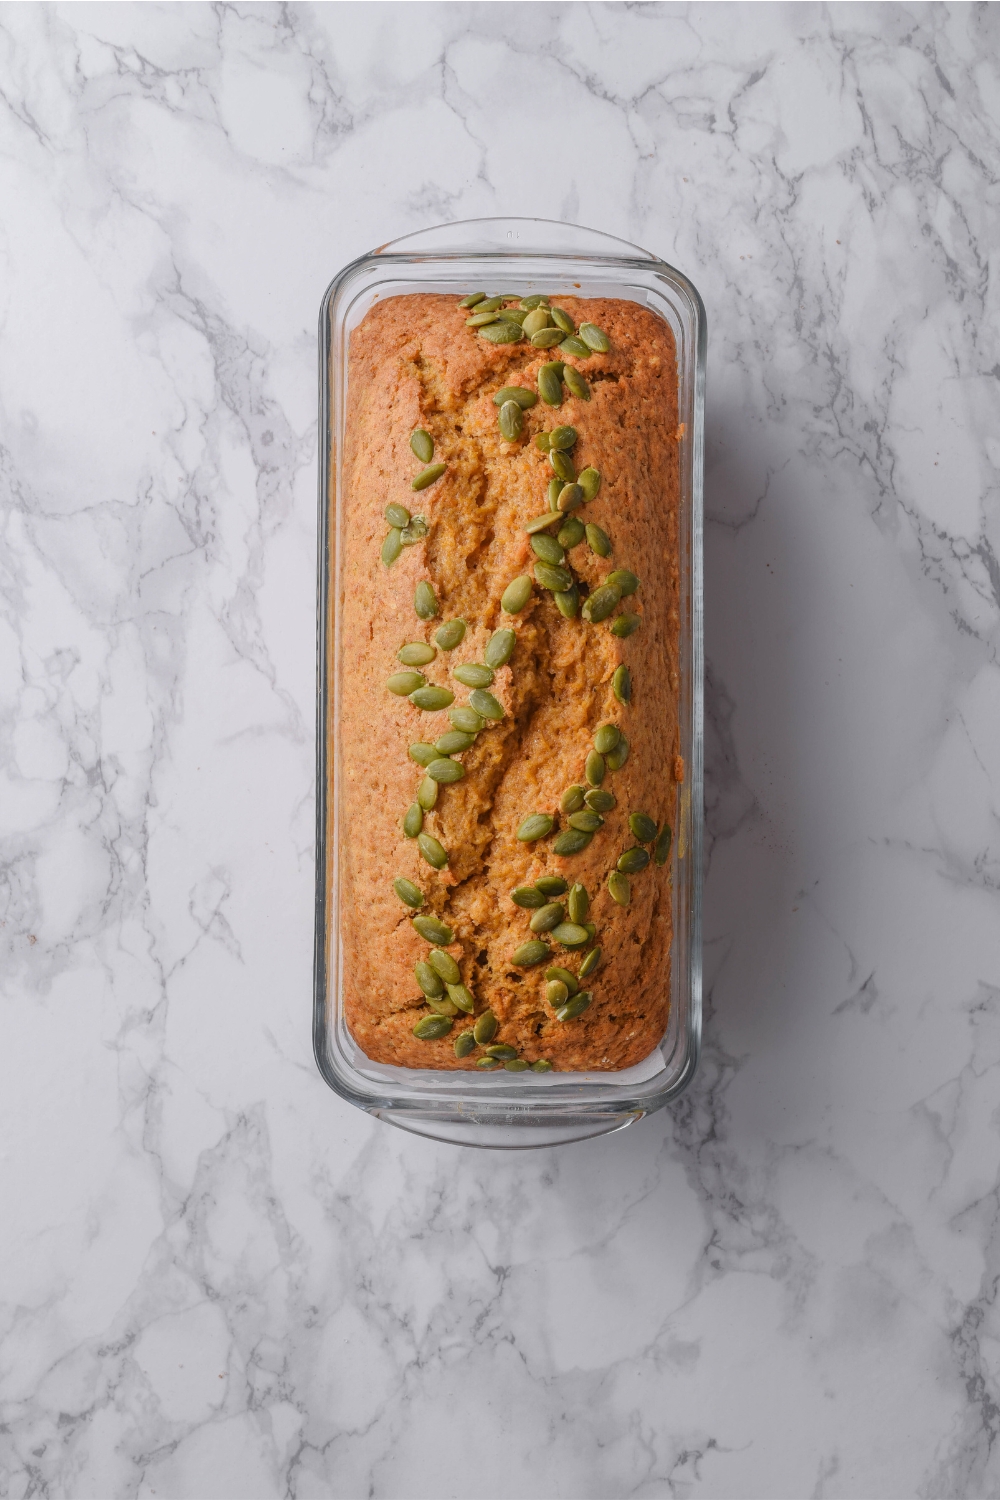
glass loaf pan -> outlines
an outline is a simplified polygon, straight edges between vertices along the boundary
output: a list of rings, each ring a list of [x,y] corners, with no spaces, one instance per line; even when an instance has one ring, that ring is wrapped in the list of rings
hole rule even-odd
[[[441,226],[394,241],[348,265],[332,282],[323,299],[320,317],[320,415],[318,593],[317,816],[314,993],[314,1049],[321,1075],[340,1096],[370,1113],[418,1134],[475,1146],[508,1149],[557,1144],[618,1130],[676,1098],[689,1085],[697,1065],[701,1026],[702,697],[703,693],[702,574],[702,501],[705,314],[698,292],[683,275],[644,250],[596,231],[535,219],[488,219]],[[645,1062],[618,1073],[451,1072],[374,1063],[363,1054],[345,1025],[342,1000],[338,851],[342,834],[337,750],[342,669],[341,568],[344,559],[342,461],[350,335],[375,299],[417,292],[442,292],[459,297],[482,287],[491,294],[609,296],[631,299],[653,310],[670,325],[677,347],[680,421],[684,424],[680,446],[680,742],[686,769],[677,811],[671,866],[674,935],[669,973],[650,982],[670,984],[670,1013],[666,1036]]]

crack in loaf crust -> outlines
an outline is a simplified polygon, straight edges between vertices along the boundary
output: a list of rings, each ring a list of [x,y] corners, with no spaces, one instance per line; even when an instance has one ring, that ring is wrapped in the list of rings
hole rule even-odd
[[[377,302],[351,336],[344,472],[342,722],[341,920],[346,1023],[369,1059],[411,1067],[471,1070],[477,1057],[455,1058],[453,1037],[474,1018],[458,1015],[452,1035],[431,1042],[415,1039],[411,1028],[427,1010],[414,978],[414,963],[428,954],[391,884],[401,874],[424,890],[426,907],[455,928],[454,955],[480,1012],[491,1007],[500,1023],[496,1041],[512,1044],[527,1062],[545,1057],[559,1070],[618,1070],[641,1061],[664,1035],[668,1015],[671,930],[670,869],[652,864],[632,881],[631,905],[616,906],[605,885],[620,853],[635,843],[627,823],[633,810],[674,825],[680,762],[677,717],[678,653],[678,474],[676,353],[670,328],[650,311],[625,299],[558,299],[576,322],[593,321],[609,335],[612,350],[577,362],[592,387],[590,402],[565,394],[559,409],[539,403],[525,414],[524,436],[510,445],[500,437],[493,395],[504,384],[537,388],[537,370],[559,352],[488,343],[467,326],[456,298],[420,293]],[[532,437],[563,422],[578,428],[574,465],[598,467],[604,479],[598,497],[576,515],[601,525],[613,541],[612,557],[600,560],[583,542],[568,555],[575,576],[592,589],[614,568],[632,569],[642,585],[624,604],[643,616],[640,631],[621,641],[603,624],[563,619],[550,594],[537,586],[524,612],[502,615],[499,598],[507,584],[535,563],[523,524],[545,510],[551,467]],[[433,872],[400,827],[423,774],[406,752],[415,740],[431,742],[450,728],[446,713],[424,713],[384,688],[405,641],[432,641],[443,619],[467,620],[464,642],[423,669],[428,681],[451,687],[458,705],[469,695],[450,674],[462,662],[481,662],[490,633],[503,624],[518,633],[511,663],[497,671],[492,690],[507,711],[462,757],[466,779],[442,789],[423,826],[449,851],[449,867]],[[530,913],[512,904],[509,891],[548,872],[586,885],[603,960],[588,981],[594,1001],[581,1018],[561,1024],[544,998],[545,968],[514,969],[509,956],[528,937]],[[515,831],[531,811],[557,813],[566,786],[584,782],[584,765],[595,731],[604,721],[619,724],[632,746],[625,766],[604,780],[618,802],[586,850],[570,858],[555,857],[550,838],[525,846]],[[391,500],[427,517],[430,534],[386,569],[379,557]],[[419,467],[408,444],[416,426],[428,430],[447,474],[422,493],[410,488]],[[440,618],[424,623],[413,612],[414,588],[429,579],[441,604]],[[613,697],[612,675],[621,662],[633,673],[633,703],[624,707]],[[553,946],[552,962],[576,971],[580,957]]]

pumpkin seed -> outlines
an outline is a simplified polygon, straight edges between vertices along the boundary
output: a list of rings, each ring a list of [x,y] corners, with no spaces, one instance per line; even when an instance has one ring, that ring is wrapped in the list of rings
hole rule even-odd
[[[418,803],[425,812],[433,809],[438,799],[438,785],[430,776],[425,776],[418,789],[417,798]]]
[[[595,523],[589,523],[586,527],[586,535],[588,544],[593,552],[600,557],[608,557],[613,549],[610,539],[605,531]]]
[[[422,1040],[434,1040],[442,1038],[450,1032],[454,1023],[450,1017],[437,1015],[423,1017],[413,1028],[413,1035]]]
[[[524,909],[538,909],[544,906],[546,902],[546,896],[534,886],[522,886],[514,889],[511,893],[511,898],[515,904]]]
[[[507,663],[512,655],[516,641],[516,635],[514,631],[507,628],[501,628],[494,632],[487,644],[484,654],[484,661],[488,667],[495,669]]]
[[[417,837],[418,848],[425,861],[436,869],[443,869],[448,864],[448,855],[442,845],[431,835],[421,832]]]
[[[418,667],[426,665],[433,661],[436,655],[435,648],[423,642],[406,643],[397,653],[397,659],[403,664],[410,667]]]
[[[494,1058],[488,1056],[484,1056],[477,1059],[476,1066],[478,1070],[491,1071],[501,1067],[501,1064]]]
[[[603,826],[604,820],[600,814],[588,808],[570,815],[568,819],[569,826],[587,833],[594,833]]]
[[[505,321],[514,323],[523,328],[523,325],[527,314],[523,309],[517,308],[507,307],[503,309],[501,316]]]
[[[535,883],[536,889],[550,899],[566,892],[568,888],[568,882],[559,875],[542,875]]]
[[[458,618],[446,622],[439,627],[435,633],[435,641],[440,649],[450,651],[459,645],[465,636],[467,627],[464,619]]]
[[[599,786],[604,779],[605,771],[605,762],[603,757],[596,749],[589,752],[585,764],[585,775],[588,782],[591,786]]]
[[[579,973],[581,978],[589,977],[596,969],[600,961],[602,951],[600,947],[595,947],[588,952],[584,957],[581,963]]]
[[[552,845],[553,852],[560,857],[566,857],[574,855],[580,852],[588,846],[594,835],[575,829],[566,829],[557,836]]]
[[[412,908],[418,908],[424,904],[424,896],[419,887],[404,877],[397,877],[393,883],[394,890],[399,898],[407,905]]]
[[[472,307],[481,302],[485,299],[485,293],[481,292],[473,292],[464,297],[458,304],[459,308],[465,309]]]
[[[429,964],[423,961],[415,963],[414,971],[417,983],[424,995],[428,997],[441,997],[444,993],[444,984],[442,980]]]
[[[499,1024],[497,1018],[491,1009],[487,1009],[477,1018],[473,1030],[474,1039],[478,1045],[484,1045],[490,1043],[498,1030]]]
[[[593,997],[591,992],[580,992],[557,1010],[555,1014],[557,1020],[563,1022],[575,1019],[583,1013],[590,1005]]]
[[[549,435],[550,447],[554,450],[568,451],[574,446],[578,439],[577,429],[569,425],[562,425],[553,429]]]
[[[531,1064],[531,1070],[537,1073],[544,1073],[553,1070],[553,1065],[548,1059],[540,1058]]]
[[[566,550],[573,548],[583,540],[585,533],[584,524],[577,518],[571,515],[564,523],[557,534],[557,539],[560,545]]]
[[[665,824],[656,841],[654,852],[655,863],[659,866],[663,866],[666,862],[670,852],[672,832],[669,824]]]
[[[650,861],[650,856],[646,848],[634,847],[625,851],[619,858],[617,862],[617,869],[622,873],[627,875],[636,874],[646,868]]]
[[[618,804],[615,797],[610,791],[599,788],[594,788],[586,793],[585,798],[586,805],[596,812],[603,813],[610,811]]]
[[[406,671],[392,674],[386,682],[387,689],[396,696],[406,696],[426,685],[426,679],[422,673],[415,671]]]
[[[576,977],[568,970],[559,966],[553,966],[546,971],[545,977],[547,981],[560,981],[565,985],[570,996],[576,993],[579,988]]]
[[[569,998],[569,990],[565,983],[559,980],[547,981],[545,992],[546,1001],[554,1007],[561,1005]]]
[[[575,468],[568,454],[560,450],[552,448],[549,454],[549,461],[557,476],[567,484],[575,482]]]
[[[410,443],[411,450],[421,463],[429,464],[433,458],[434,444],[432,437],[426,430],[418,428],[411,434]]]
[[[641,624],[641,617],[636,614],[628,612],[624,612],[612,622],[610,629],[615,636],[622,639],[626,638],[638,630]]]
[[[612,899],[618,904],[624,907],[630,903],[630,885],[626,875],[616,870],[608,876],[607,887]]]
[[[430,764],[432,760],[438,758],[438,752],[436,746],[419,742],[409,746],[408,753],[411,759],[424,768]]]
[[[589,347],[593,352],[606,353],[610,348],[610,341],[607,335],[595,325],[589,322],[585,322],[580,324],[579,333],[580,337]]]
[[[494,344],[508,344],[520,341],[524,336],[523,331],[518,323],[506,320],[491,323],[479,330],[479,336]]]
[[[580,358],[586,358],[590,356],[591,352],[585,342],[576,336],[569,336],[562,341],[559,346],[561,353],[567,356],[572,356]]]
[[[554,941],[567,948],[576,948],[585,944],[589,939],[589,935],[585,926],[572,922],[563,921],[552,930],[551,935]]]
[[[524,387],[516,386],[505,386],[493,395],[494,405],[501,407],[508,401],[515,401],[524,411],[536,406],[538,398],[536,393]]]
[[[541,432],[535,435],[535,444],[538,450],[545,453],[549,452],[551,448],[551,441],[549,432]]]
[[[565,916],[565,910],[562,904],[558,902],[550,902],[535,911],[530,919],[529,926],[532,932],[541,934],[550,931],[561,923]]]
[[[436,997],[427,996],[426,1003],[436,1014],[454,1017],[458,1012],[458,1008],[452,999],[446,996]]]
[[[533,570],[535,581],[542,587],[554,593],[562,592],[573,586],[573,574],[565,567],[555,566],[540,561],[536,563]]]
[[[634,573],[626,569],[618,569],[609,574],[606,583],[618,584],[622,597],[629,596],[639,588],[639,579]]]
[[[606,763],[609,770],[618,771],[624,765],[628,758],[630,748],[627,739],[622,735],[617,746],[606,756]]]
[[[480,715],[466,705],[462,705],[448,710],[448,717],[453,729],[467,733],[478,733],[484,726],[484,720]]]
[[[643,812],[636,812],[629,815],[629,826],[638,843],[643,844],[651,843],[655,840],[657,832],[657,823],[647,814]]]
[[[496,295],[486,298],[478,304],[479,311],[496,311],[502,308],[503,303],[505,299],[503,295]]]
[[[524,526],[523,530],[530,536],[549,529],[560,522],[562,518],[557,512],[551,511],[545,514],[535,517]]]
[[[470,693],[469,704],[484,719],[498,721],[504,718],[504,710],[494,695],[485,689],[477,689]]]
[[[403,827],[404,835],[408,838],[416,838],[421,831],[423,820],[423,810],[419,803],[414,803],[408,808],[403,820]]]
[[[577,480],[583,490],[585,499],[588,503],[596,498],[601,486],[601,474],[596,468],[589,466],[578,475]]]
[[[502,437],[509,442],[516,441],[521,435],[524,425],[524,416],[521,406],[515,401],[511,400],[505,403],[500,409],[498,420],[499,429]]]
[[[448,984],[459,985],[461,978],[460,971],[456,960],[449,954],[438,948],[434,948],[429,952],[427,961],[438,976]]]
[[[388,569],[398,558],[402,550],[401,533],[400,529],[393,527],[386,535],[381,548],[381,560]]]
[[[428,466],[411,481],[411,489],[421,491],[430,486],[446,472],[447,464],[439,463]]]
[[[448,757],[443,757],[434,760],[427,766],[427,775],[438,784],[445,785],[456,783],[464,778],[465,774],[464,767],[458,762]]]
[[[484,311],[478,311],[466,318],[465,323],[466,327],[479,328],[490,326],[500,321],[501,315],[497,309],[488,309]]]
[[[554,324],[565,334],[571,334],[575,333],[575,325],[571,317],[564,309],[557,307],[550,308],[550,315]]]
[[[549,814],[535,813],[528,816],[518,828],[516,836],[519,841],[526,842],[534,842],[548,835],[554,826],[555,819]]]
[[[447,946],[454,942],[454,931],[449,925],[430,914],[421,914],[411,919],[411,924],[418,934],[428,942],[434,944]]]
[[[558,610],[565,618],[575,618],[579,609],[579,590],[575,582],[571,588],[553,595]]]
[[[427,537],[429,529],[426,519],[421,515],[414,515],[409,524],[400,531],[400,544],[404,547],[415,545]]]
[[[511,962],[518,967],[534,967],[549,957],[549,949],[546,943],[538,939],[533,939],[519,946],[511,956]]]
[[[430,583],[422,579],[416,586],[414,597],[414,609],[419,619],[428,620],[437,617],[440,612],[440,607],[434,590]]]
[[[549,349],[559,344],[563,336],[560,330],[553,328],[546,328],[531,335],[531,342],[534,347],[542,349]],[[559,404],[557,401],[549,404]]]
[[[590,940],[593,941],[597,933],[597,925],[591,922],[583,924],[586,928]]]
[[[543,294],[532,294],[521,299],[521,307],[530,311],[540,306],[548,308],[549,304],[549,298]]]
[[[621,739],[621,732],[617,725],[607,723],[599,727],[594,736],[594,748],[604,755],[612,751]]]
[[[557,510],[564,514],[580,506],[583,502],[583,493],[579,485],[571,482],[561,486],[557,500]]]
[[[433,748],[443,756],[449,756],[461,753],[469,749],[475,742],[475,735],[457,730],[450,730],[436,740]]]
[[[548,310],[541,308],[535,308],[528,311],[522,323],[522,328],[530,338],[550,326],[550,316]]]
[[[545,534],[532,535],[530,544],[534,552],[542,561],[554,566],[560,565],[565,559],[565,553],[563,548],[553,536]]]
[[[591,391],[588,383],[581,373],[574,367],[566,364],[563,375],[563,379],[571,394],[579,399],[586,400],[591,399]]]
[[[504,1062],[504,1067],[507,1072],[522,1072],[529,1070],[529,1065],[527,1061],[516,1057]]]
[[[513,1060],[518,1056],[515,1048],[509,1044],[497,1043],[486,1048],[486,1055],[498,1061],[506,1061]]]
[[[557,407],[562,404],[562,369],[560,365],[555,363],[547,363],[540,367],[537,375],[538,391],[543,401],[550,406]],[[535,335],[536,340],[541,335]]]
[[[436,712],[448,707],[454,700],[454,694],[449,690],[443,687],[431,684],[420,688],[409,694],[410,702],[423,711]]]
[[[407,526],[410,520],[410,512],[404,507],[397,503],[390,503],[386,508],[384,514],[391,527],[398,529]]]
[[[459,1034],[454,1043],[454,1051],[456,1058],[462,1059],[471,1054],[475,1047],[475,1039],[471,1030],[465,1030]]]
[[[632,696],[632,682],[629,667],[620,664],[613,675],[612,684],[614,695],[619,702],[625,705],[630,704]]]
[[[563,794],[560,805],[563,813],[568,814],[578,812],[585,805],[585,793],[583,787],[573,784]]]
[[[584,885],[575,882],[570,888],[567,899],[567,908],[570,921],[581,925],[585,920],[589,907],[589,895]]]
[[[467,687],[473,688],[490,686],[494,678],[494,672],[490,667],[476,663],[467,663],[454,667],[453,672],[454,677]]]
[[[547,488],[547,503],[550,511],[555,512],[558,510],[558,498],[564,487],[563,482],[554,476],[550,481]]]
[[[598,623],[609,616],[620,601],[621,595],[618,585],[605,583],[594,590],[585,601],[582,609],[583,617],[591,623]]]
[[[528,575],[522,575],[508,584],[501,597],[501,607],[505,612],[513,614],[521,612],[526,606],[532,596],[532,581]]]

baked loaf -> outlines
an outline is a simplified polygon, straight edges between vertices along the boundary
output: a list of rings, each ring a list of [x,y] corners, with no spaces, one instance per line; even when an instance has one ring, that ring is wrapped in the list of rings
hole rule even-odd
[[[350,1031],[368,1058],[411,1068],[618,1070],[641,1061],[663,1037],[668,1017],[671,932],[670,843],[682,767],[678,735],[678,430],[676,353],[670,328],[649,309],[627,300],[558,298],[507,303],[420,293],[377,302],[351,334],[343,475],[341,732],[332,749],[341,773],[340,895],[345,1015]]]

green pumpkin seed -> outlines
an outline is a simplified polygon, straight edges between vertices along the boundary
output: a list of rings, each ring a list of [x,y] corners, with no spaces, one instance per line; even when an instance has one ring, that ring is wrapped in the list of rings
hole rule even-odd
[[[571,588],[553,595],[557,608],[562,615],[567,618],[575,618],[579,609],[579,591],[575,582]]]
[[[562,592],[572,587],[574,581],[572,573],[566,568],[552,565],[542,562],[537,562],[533,570],[535,580],[540,586],[554,593]]]
[[[573,949],[583,946],[590,938],[586,927],[577,923],[564,921],[551,930],[552,939],[564,947]]]
[[[579,974],[581,978],[589,977],[596,969],[600,962],[602,951],[600,947],[595,947],[588,952],[583,959],[580,966]]]
[[[403,528],[400,533],[400,544],[404,547],[415,545],[427,537],[429,529],[426,519],[421,515],[414,515],[408,526]]]
[[[525,333],[530,337],[550,327],[550,316],[548,310],[541,308],[536,308],[528,311],[522,323],[522,327]]]
[[[585,775],[588,782],[591,786],[599,786],[603,780],[605,772],[605,760],[596,749],[589,752],[585,764]]]
[[[503,720],[504,710],[494,695],[485,689],[477,689],[470,693],[469,703],[472,708],[485,719],[495,721]]]
[[[439,945],[450,945],[454,940],[454,931],[450,926],[439,919],[429,914],[422,914],[411,918],[411,925],[425,941]]]
[[[595,523],[589,523],[586,527],[586,535],[588,544],[593,552],[600,557],[608,557],[613,549],[610,539],[605,531]]]
[[[454,694],[448,689],[432,684],[420,688],[409,694],[410,702],[423,711],[434,712],[444,709],[454,702]]]
[[[552,363],[541,365],[537,376],[538,390],[542,400],[550,406],[557,407],[562,404],[562,366]],[[534,335],[537,339],[546,335]]]
[[[608,723],[600,726],[594,737],[594,747],[599,753],[606,755],[615,748],[621,738],[621,732],[617,725]]]
[[[478,1045],[486,1045],[492,1041],[499,1027],[499,1023],[493,1011],[488,1009],[477,1018],[473,1030],[474,1039]]]
[[[411,519],[409,510],[397,503],[390,503],[386,508],[384,514],[391,527],[400,529],[408,525]]]
[[[548,453],[551,448],[551,441],[549,432],[541,432],[535,435],[535,444],[538,450],[544,453]]]
[[[478,1070],[489,1071],[495,1070],[503,1066],[495,1059],[488,1056],[484,1056],[477,1059],[476,1066]]]
[[[426,679],[422,673],[415,671],[404,671],[392,675],[386,682],[387,689],[396,696],[408,696],[426,684]]]
[[[501,598],[501,607],[506,613],[515,614],[521,612],[526,606],[532,596],[532,579],[527,575],[522,575],[511,582],[505,589]]]
[[[453,729],[467,733],[475,734],[482,730],[484,723],[483,717],[465,704],[448,710],[448,717]]]
[[[536,841],[548,835],[554,826],[554,819],[550,814],[535,813],[527,817],[518,828],[516,836],[518,840],[526,843]]]
[[[610,628],[612,632],[616,637],[624,639],[631,635],[641,627],[641,617],[636,614],[628,612],[624,612],[614,620]]]
[[[479,330],[479,336],[494,344],[508,344],[520,341],[524,336],[522,328],[515,322],[504,320],[491,323]]]
[[[575,325],[571,317],[564,309],[557,307],[550,308],[550,315],[554,324],[565,334],[575,334]]]
[[[478,305],[479,311],[496,311],[502,308],[505,299],[502,294],[488,297],[481,301]]]
[[[549,529],[560,522],[561,516],[554,511],[533,518],[522,528],[530,537]]]
[[[408,753],[411,759],[425,768],[434,760],[438,758],[438,752],[436,746],[420,742],[409,746]]]
[[[628,906],[630,899],[630,885],[626,875],[618,871],[614,871],[608,876],[607,885],[609,893],[614,901],[623,907]]]
[[[589,466],[578,475],[577,480],[583,491],[586,503],[595,499],[601,487],[601,474],[596,468]]]
[[[564,487],[564,483],[555,476],[550,481],[547,488],[547,503],[550,511],[555,512],[558,510],[558,498]]]
[[[600,788],[594,788],[586,793],[585,798],[586,805],[596,812],[605,813],[613,809],[617,804],[617,800],[611,792]]]
[[[549,435],[551,450],[567,451],[573,448],[578,439],[577,429],[569,425],[562,425],[553,429]]]
[[[591,391],[588,383],[581,373],[574,367],[566,364],[563,375],[563,379],[571,394],[579,399],[586,400],[591,399]],[[565,342],[561,347],[565,352]]]
[[[531,931],[539,934],[550,931],[561,923],[565,916],[565,910],[562,904],[558,902],[551,902],[543,906],[534,912],[529,923]]]
[[[506,1071],[515,1073],[526,1071],[530,1068],[527,1061],[516,1057],[504,1062],[504,1067]]]
[[[461,978],[460,971],[456,960],[449,954],[438,948],[434,948],[429,952],[427,961],[438,976],[448,984],[459,985]]]
[[[513,652],[516,642],[516,632],[507,628],[501,628],[494,632],[487,644],[484,654],[484,661],[488,667],[496,669],[508,662]]]
[[[591,623],[598,623],[609,616],[620,601],[621,595],[618,585],[605,583],[594,590],[585,601],[582,609],[583,617]]]
[[[548,1060],[544,1058],[540,1058],[531,1064],[531,1070],[537,1073],[545,1073],[553,1070],[553,1064]]]
[[[438,480],[446,471],[447,465],[443,463],[438,463],[430,466],[419,473],[411,482],[411,489],[418,491],[422,491]]]
[[[422,828],[423,818],[423,810],[419,803],[414,803],[408,808],[403,820],[403,831],[405,836],[412,839],[417,837]]]
[[[663,866],[668,860],[671,844],[672,832],[669,824],[665,824],[656,841],[654,852],[655,863],[659,866]]]
[[[555,1013],[557,1021],[564,1022],[575,1019],[588,1009],[593,999],[591,992],[580,992],[558,1009]]]
[[[602,816],[590,809],[586,808],[569,816],[568,823],[570,827],[589,833],[595,833],[603,826],[604,820]]]
[[[498,420],[499,429],[502,437],[509,442],[515,441],[521,436],[524,425],[524,416],[521,406],[513,400],[505,403],[500,409]]]
[[[381,548],[381,560],[388,569],[398,558],[402,550],[401,533],[400,529],[393,527],[386,535]]]
[[[657,823],[647,814],[643,812],[636,812],[629,815],[629,826],[638,843],[643,844],[651,843],[655,840],[657,832]]]
[[[546,896],[534,886],[522,886],[514,889],[511,893],[511,898],[515,904],[524,909],[538,909],[546,905]]]
[[[524,387],[516,386],[505,386],[493,395],[494,405],[501,407],[508,401],[515,401],[524,411],[536,406],[538,398],[536,393]]]
[[[486,294],[482,292],[473,292],[464,297],[458,304],[459,308],[466,309],[474,306],[484,300]]]
[[[508,322],[514,323],[523,328],[524,321],[527,315],[523,309],[507,307],[502,310],[502,318]]]
[[[627,705],[631,703],[632,695],[632,682],[629,668],[621,664],[616,670],[613,676],[612,683],[613,691],[616,698],[622,704]]]
[[[559,566],[565,559],[565,552],[555,538],[546,534],[532,535],[530,544],[536,556],[543,561],[553,566]]]
[[[585,526],[577,517],[569,516],[562,526],[557,534],[557,539],[560,545],[566,550],[573,548],[583,540],[585,533]]]
[[[639,586],[639,579],[634,573],[626,569],[618,569],[609,574],[606,583],[617,584],[620,589],[623,598],[635,592]]]
[[[442,1038],[450,1032],[454,1023],[450,1017],[439,1015],[433,1015],[422,1018],[413,1028],[413,1035],[422,1040],[436,1040]]]
[[[458,1012],[458,1008],[452,1000],[446,996],[436,997],[426,996],[426,1003],[436,1014],[454,1017]]]
[[[650,861],[650,855],[646,849],[639,847],[634,847],[625,851],[619,858],[617,862],[617,868],[622,874],[630,875],[638,873],[647,867]]]
[[[564,982],[557,980],[547,982],[545,992],[546,1001],[554,1007],[561,1005],[569,998],[569,990]]]
[[[581,924],[585,921],[589,907],[589,895],[584,885],[576,883],[570,888],[567,899],[567,909],[570,920],[575,923]]]
[[[420,619],[429,620],[437,617],[440,612],[440,607],[434,590],[430,583],[422,579],[416,586],[414,597],[414,606],[415,612]]]
[[[531,343],[535,348],[544,349],[550,349],[558,345],[562,340],[563,335],[560,330],[553,328],[546,328],[531,335]],[[558,405],[557,401],[549,404]]]
[[[575,468],[569,455],[561,450],[552,448],[549,454],[549,461],[557,476],[566,484],[572,484],[575,480]]]
[[[490,1046],[486,1049],[486,1055],[498,1061],[503,1061],[514,1060],[517,1056],[516,1049],[508,1044],[498,1043]]]
[[[439,737],[435,742],[434,749],[442,756],[449,756],[461,753],[471,748],[475,741],[475,735],[455,730],[451,730]]]
[[[441,997],[444,993],[444,984],[442,980],[429,964],[423,961],[415,963],[414,971],[417,983],[424,995],[428,997]]]
[[[424,903],[424,896],[419,887],[404,877],[397,877],[393,883],[393,887],[398,897],[407,905],[412,908],[420,908]]]
[[[409,667],[418,667],[426,665],[433,661],[436,655],[435,648],[422,642],[406,643],[397,653],[397,660]]]
[[[433,809],[438,799],[439,785],[429,776],[425,776],[418,789],[417,798],[418,803],[425,812]]]
[[[467,626],[464,619],[458,618],[446,622],[439,627],[435,633],[435,641],[440,649],[450,651],[459,645],[465,636]]]
[[[454,1051],[456,1058],[462,1059],[471,1054],[475,1047],[475,1039],[471,1030],[465,1030],[459,1034],[454,1043]]]
[[[595,325],[589,322],[585,322],[580,324],[579,335],[592,351],[599,353],[607,353],[610,348],[610,341],[607,335]]]
[[[417,837],[418,848],[425,861],[436,869],[443,869],[448,863],[448,855],[442,845],[431,835],[421,832]]]
[[[561,353],[568,357],[572,356],[580,358],[586,358],[590,356],[591,352],[586,344],[581,339],[571,336],[564,339],[559,346]]]
[[[622,768],[628,758],[630,748],[627,739],[622,735],[617,746],[606,757],[607,768],[614,772]]]
[[[584,806],[585,800],[584,788],[575,784],[569,787],[563,794],[560,805],[563,813],[568,814],[577,812]]]
[[[580,506],[583,502],[583,494],[579,485],[571,482],[561,486],[557,499],[556,507],[559,512],[565,514]]]
[[[432,437],[426,430],[418,428],[411,434],[410,443],[411,450],[420,462],[426,464],[430,464],[434,451],[434,443]]]
[[[502,317],[497,309],[478,311],[466,318],[465,323],[466,327],[480,328],[498,323]]]
[[[466,663],[453,668],[453,676],[464,685],[471,688],[479,688],[489,686],[494,678],[494,672],[490,667],[476,663]]]
[[[593,941],[597,933],[597,925],[591,922],[583,924],[587,930],[590,941]]]
[[[529,311],[541,306],[547,308],[549,305],[549,298],[543,294],[532,294],[521,299],[520,306]]]
[[[577,854],[587,847],[592,840],[593,835],[576,829],[566,829],[557,836],[552,845],[553,852],[560,857],[567,857]]]
[[[536,889],[550,899],[565,893],[568,888],[568,882],[559,875],[542,875],[535,883]]]
[[[579,988],[576,977],[564,967],[554,966],[546,970],[545,977],[548,982],[559,981],[565,985],[570,996],[576,993]]]
[[[546,943],[538,939],[533,939],[519,946],[511,956],[511,962],[518,967],[533,967],[549,958],[549,949]]]
[[[435,760],[427,766],[427,775],[438,784],[447,785],[456,783],[464,778],[465,774],[464,767],[458,762],[447,757],[443,757]]]

